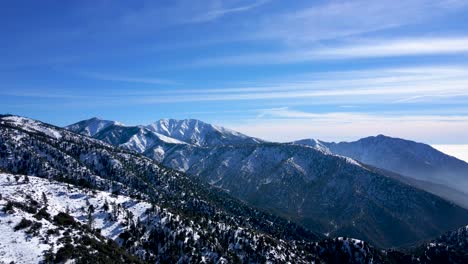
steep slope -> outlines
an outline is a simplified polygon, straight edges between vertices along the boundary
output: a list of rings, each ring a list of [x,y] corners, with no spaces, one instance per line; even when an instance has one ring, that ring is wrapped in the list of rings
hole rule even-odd
[[[443,185],[468,194],[468,163],[445,154],[435,149],[428,145],[407,140],[380,135],[375,137],[367,137],[354,142],[350,142],[330,143],[312,140],[301,140],[294,143],[329,149],[328,150],[333,153],[349,157],[358,160],[363,163],[395,172],[416,179]]]
[[[397,246],[433,237],[467,223],[468,217],[467,211],[439,198],[362,166],[352,159],[333,155],[325,146],[313,147],[291,144],[259,143],[254,144],[197,146],[196,144],[179,144],[169,148],[164,148],[164,152],[155,152],[151,148],[141,153],[169,167],[182,171],[227,191],[232,195],[259,207],[264,208],[312,228],[331,235],[344,235],[368,240],[380,246]]]

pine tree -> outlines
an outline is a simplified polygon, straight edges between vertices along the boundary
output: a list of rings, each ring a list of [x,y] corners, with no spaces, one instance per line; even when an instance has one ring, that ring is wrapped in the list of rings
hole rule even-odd
[[[93,205],[89,205],[88,210],[88,224],[89,228],[93,228],[94,219],[93,215],[94,211],[94,207]]]
[[[107,200],[106,198],[104,204],[102,208],[103,208],[103,210],[107,212],[109,209],[109,205]]]
[[[43,191],[42,194],[42,199],[45,207],[46,206],[48,205],[48,199],[45,193]]]

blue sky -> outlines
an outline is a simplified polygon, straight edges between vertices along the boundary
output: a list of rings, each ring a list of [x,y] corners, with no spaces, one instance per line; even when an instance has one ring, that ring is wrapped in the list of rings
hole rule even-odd
[[[408,138],[433,144],[468,144],[468,1],[453,0],[353,1],[208,0],[204,1],[170,0],[164,1],[1,1],[0,6],[0,80],[1,112],[28,116],[58,125],[64,125],[95,116],[120,121],[129,125],[150,123],[161,118],[194,118],[232,128],[251,135],[271,140],[284,141],[308,137],[339,141],[379,134]]]

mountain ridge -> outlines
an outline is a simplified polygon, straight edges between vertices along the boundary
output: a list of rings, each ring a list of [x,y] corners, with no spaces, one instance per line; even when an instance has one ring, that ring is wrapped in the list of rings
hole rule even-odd
[[[468,163],[446,154],[426,144],[404,139],[391,137],[383,135],[377,135],[360,139],[356,141],[335,143],[335,142],[314,141],[309,139],[294,141],[293,144],[300,144],[309,145],[316,148],[326,148],[329,152],[340,155],[347,156],[366,164],[398,173],[407,177],[430,182],[437,184],[441,184],[465,193],[468,197]]]

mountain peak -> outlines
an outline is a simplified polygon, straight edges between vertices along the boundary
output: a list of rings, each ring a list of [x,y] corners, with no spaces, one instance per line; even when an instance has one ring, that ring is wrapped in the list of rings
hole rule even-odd
[[[113,125],[119,126],[123,126],[123,124],[119,122],[116,121],[106,120],[96,117],[92,117],[92,118],[75,123],[65,127],[67,129],[76,133],[82,134],[88,136],[93,136],[103,130]]]
[[[376,135],[378,136],[374,136],[377,138],[391,138],[391,137],[381,134]]]
[[[235,131],[214,125],[195,119],[185,119],[181,120],[173,119],[161,119],[145,127],[154,132],[191,144],[199,146],[220,145],[246,143],[258,143],[260,140],[245,135]]]

